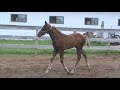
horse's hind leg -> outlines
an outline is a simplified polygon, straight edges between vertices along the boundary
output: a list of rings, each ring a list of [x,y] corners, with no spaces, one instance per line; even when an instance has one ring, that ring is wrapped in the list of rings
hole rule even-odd
[[[53,57],[50,59],[50,63],[46,71],[44,72],[47,73],[48,73],[51,68],[52,62],[53,61],[55,56],[57,55],[58,51],[59,50],[54,49],[53,53]]]
[[[60,56],[60,60],[66,72],[69,74],[69,70],[68,69],[64,63],[63,60],[63,56],[64,50],[60,50],[59,52]]]
[[[77,53],[77,62],[76,62],[74,67],[73,68],[71,72],[72,75],[76,69],[76,67],[78,64],[81,58],[81,49],[77,48],[76,47]]]
[[[90,72],[90,69],[89,62],[88,62],[86,53],[82,48],[82,55],[84,56],[86,63],[87,66]]]

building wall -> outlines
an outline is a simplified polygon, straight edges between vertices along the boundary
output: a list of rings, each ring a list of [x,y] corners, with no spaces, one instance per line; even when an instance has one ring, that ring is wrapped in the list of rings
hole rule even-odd
[[[120,12],[0,12],[0,24],[15,25],[19,25],[36,26],[42,26],[46,20],[47,21],[49,22],[49,16],[64,16],[64,24],[52,24],[53,26],[60,27],[82,28],[101,28],[101,21],[104,21],[104,28],[107,29],[113,28],[114,29],[120,29],[120,26],[118,26],[118,19],[120,19]],[[12,33],[10,34],[17,35],[21,35],[26,36],[24,35],[32,36],[36,35],[36,32],[34,31],[23,31],[25,32],[18,30],[7,30],[7,32],[4,30],[0,30],[0,34],[2,35],[6,35]],[[27,23],[13,22],[11,22],[11,14],[27,14]],[[86,25],[84,24],[85,20],[85,17],[95,18],[99,18],[98,25]],[[66,31],[65,33],[67,33]]]
[[[104,27],[106,28],[110,28],[119,29],[120,27],[119,25],[118,27],[118,20],[120,17],[120,12],[0,12],[0,24],[18,25],[23,25],[42,26],[44,23],[44,21],[48,21],[49,23],[49,16],[64,16],[64,24],[52,24],[52,25],[60,27],[67,27],[82,28],[101,28],[101,21],[104,21]],[[10,14],[27,14],[27,23],[13,22],[11,22],[11,19]],[[99,18],[99,20],[98,25],[85,25],[84,22],[84,18],[87,17]]]

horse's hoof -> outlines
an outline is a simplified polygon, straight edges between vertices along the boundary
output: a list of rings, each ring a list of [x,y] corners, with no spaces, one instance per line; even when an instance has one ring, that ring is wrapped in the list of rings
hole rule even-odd
[[[46,70],[45,73],[48,74],[49,70]]]
[[[70,73],[70,75],[73,75],[75,73]]]
[[[67,72],[67,74],[70,74],[70,72]]]
[[[70,74],[74,74],[74,73],[73,69],[70,73]]]
[[[90,73],[91,69],[89,66],[89,69],[88,67]]]
[[[70,72],[68,71],[65,72],[68,74],[70,74]]]
[[[89,73],[91,70],[92,69],[89,69]]]

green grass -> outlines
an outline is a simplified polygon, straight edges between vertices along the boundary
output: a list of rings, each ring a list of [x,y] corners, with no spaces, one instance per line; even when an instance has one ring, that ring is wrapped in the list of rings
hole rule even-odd
[[[52,45],[52,40],[42,40],[37,42],[39,43],[37,44],[42,45]]]
[[[36,43],[36,41],[34,40],[0,40],[0,44],[16,44],[29,45],[35,45]],[[39,40],[38,43],[38,45],[52,45],[52,40]],[[91,46],[108,46],[108,43],[103,42],[105,43],[97,42],[91,42],[91,44],[90,42]]]
[[[95,42],[91,42],[90,45],[93,46],[108,46],[108,43],[104,42],[103,43],[94,41]]]
[[[18,54],[25,55],[23,54],[27,55],[36,54],[37,52],[38,56],[40,54],[52,54],[53,50],[54,49],[20,49],[6,48],[0,48],[0,54]],[[72,54],[77,51],[74,51],[70,49],[71,50],[65,50],[64,53],[67,54]]]
[[[35,45],[36,43],[36,41],[34,40],[0,40],[0,44],[17,44],[30,45]],[[52,41],[50,40],[39,40],[38,43],[40,45],[51,45],[52,43]]]
[[[23,49],[17,48],[19,49],[15,48],[0,48],[0,54],[16,54],[27,55],[36,54],[36,51],[38,55],[43,54],[52,54],[53,49]],[[27,41],[21,40],[0,40],[0,44],[16,44],[31,45],[35,45],[36,43],[36,41],[32,41],[26,40]],[[89,54],[102,55],[109,55],[116,54],[114,55],[120,54],[120,51],[111,51],[105,50],[107,51],[98,50],[100,51],[92,50],[86,50],[87,54],[91,55]],[[37,44],[42,45],[52,45],[52,41],[50,40],[41,40],[37,42],[39,43]],[[107,43],[95,42],[91,42],[91,46],[107,46],[108,44]],[[76,54],[76,51],[72,49],[68,49],[67,51],[66,49],[64,53],[69,55],[74,54]]]
[[[5,48],[1,49],[3,48],[0,48],[0,55],[7,55],[8,54],[19,55],[17,54],[22,55],[29,55],[36,54],[37,51],[37,55],[41,55],[48,54],[52,55],[53,49],[17,49]],[[104,50],[106,51],[98,50],[85,50],[88,55],[93,55],[91,54],[96,55],[119,55],[120,53],[120,51],[112,51]],[[76,54],[76,51],[72,49],[67,49],[69,50],[65,50],[64,53],[65,54],[69,55],[73,55]]]
[[[16,54],[25,55],[23,54],[27,55],[36,54],[37,51],[37,54],[48,54],[52,53],[52,49],[37,49],[39,50],[35,49],[19,49],[5,48],[0,48],[0,54]]]

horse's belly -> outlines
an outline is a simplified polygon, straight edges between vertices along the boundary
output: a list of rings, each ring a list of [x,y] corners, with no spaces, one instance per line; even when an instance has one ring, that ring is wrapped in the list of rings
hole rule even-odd
[[[64,49],[69,49],[75,47],[76,47],[76,43],[69,43],[65,45],[64,44]]]

